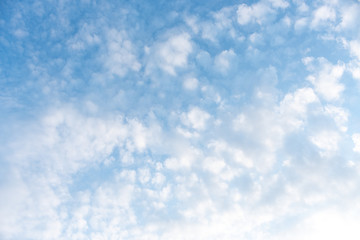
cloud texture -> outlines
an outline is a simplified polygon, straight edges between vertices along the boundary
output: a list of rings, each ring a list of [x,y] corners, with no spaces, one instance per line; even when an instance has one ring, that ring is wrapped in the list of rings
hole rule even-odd
[[[1,1],[0,6],[0,87],[0,239],[7,239],[246,239],[356,239],[360,216],[359,199],[360,143],[359,84],[360,74],[359,1],[350,0],[324,1],[272,0],[215,2],[167,1],[93,1],[34,1]]]

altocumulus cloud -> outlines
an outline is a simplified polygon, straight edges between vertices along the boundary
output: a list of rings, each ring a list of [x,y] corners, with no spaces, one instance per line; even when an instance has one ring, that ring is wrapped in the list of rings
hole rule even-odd
[[[271,0],[214,2],[198,3],[189,1],[151,2],[141,0],[127,1],[45,1],[1,1],[0,6],[0,90],[0,239],[250,239],[356,239],[359,234],[360,140],[359,84],[360,74],[359,31],[358,26],[360,3],[354,0],[325,1]]]

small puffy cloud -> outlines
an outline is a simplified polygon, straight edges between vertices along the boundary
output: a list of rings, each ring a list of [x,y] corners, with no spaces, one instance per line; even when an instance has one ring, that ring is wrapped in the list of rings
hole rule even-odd
[[[360,63],[359,63],[356,61],[352,61],[352,63],[351,61],[349,65],[348,63],[347,70],[351,72],[353,78],[357,80],[360,80]]]
[[[150,181],[151,176],[149,168],[141,168],[143,169],[138,169],[138,174],[137,174],[139,181],[143,184],[144,184]]]
[[[16,29],[13,34],[18,38],[23,38],[29,35],[27,31],[19,28],[20,29]]]
[[[85,23],[82,26],[76,35],[69,40],[67,42],[68,46],[73,50],[84,50],[88,48],[90,46],[96,44],[100,44],[101,40],[99,36],[96,32],[96,26]]]
[[[352,138],[354,145],[353,151],[356,152],[360,152],[360,133],[356,133],[352,135]]]
[[[103,56],[104,65],[108,71],[111,75],[116,75],[119,77],[123,77],[129,70],[138,71],[140,70],[141,65],[137,60],[132,42],[127,38],[125,33],[120,31],[120,32],[114,29],[110,29],[107,34],[107,45],[106,52]]]
[[[230,68],[232,63],[236,56],[236,55],[232,49],[228,50],[226,50],[222,51],[219,55],[216,56],[214,61],[215,67],[219,72],[226,73]]]
[[[148,139],[147,135],[147,131],[145,127],[140,123],[137,121],[133,120],[130,124],[132,133],[132,138],[136,149],[141,152],[142,151],[147,147],[147,139]]]
[[[289,7],[289,2],[286,0],[269,0],[269,1],[275,9],[276,8],[284,8],[282,9]]]
[[[300,32],[308,26],[308,19],[307,17],[303,17],[301,18],[300,18],[295,21],[294,28],[296,32]]]
[[[226,165],[224,161],[221,159],[215,158],[213,157],[209,157],[204,160],[204,169],[206,169],[211,172],[215,174],[219,174]]]
[[[201,155],[200,151],[192,147],[187,146],[183,146],[178,149],[179,152],[175,153],[173,157],[167,158],[165,161],[165,167],[169,169],[174,171],[182,169],[188,169],[192,167],[194,163]]]
[[[205,111],[197,107],[194,107],[187,113],[182,114],[182,120],[183,124],[196,130],[204,130],[206,127],[207,122],[210,118],[212,116]]]
[[[351,55],[355,57],[360,61],[360,41],[354,40],[353,40],[349,42],[349,47]]]
[[[157,43],[151,50],[153,59],[148,63],[147,70],[148,74],[154,67],[158,67],[169,74],[176,75],[176,68],[181,68],[187,66],[188,62],[188,56],[192,51],[193,49],[190,35],[187,33],[181,33],[179,34],[175,34],[170,36],[166,41]]]
[[[191,78],[186,78],[183,83],[183,87],[187,90],[193,90],[197,89],[198,85],[198,80],[195,78],[193,78],[189,77]]]
[[[331,130],[324,130],[310,137],[310,141],[317,147],[321,150],[321,155],[325,156],[329,156],[330,155],[338,150],[338,144],[340,140],[340,136],[338,132]]]
[[[279,107],[279,111],[283,120],[283,124],[291,129],[296,129],[303,125],[304,120],[306,116],[307,106],[312,103],[318,101],[317,96],[311,88],[304,88],[296,90],[294,93],[288,93],[281,102]]]
[[[166,177],[162,174],[158,172],[156,173],[155,174],[151,180],[151,183],[155,185],[161,185],[166,181]]]
[[[283,9],[287,8],[289,5],[288,1],[282,0],[270,0],[266,1],[260,1],[251,5],[244,4],[240,4],[238,7],[237,12],[237,20],[240,25],[244,25],[255,22],[261,25],[261,24],[268,23],[270,17],[275,13],[277,8]]]
[[[302,0],[295,0],[291,1],[295,4],[296,4],[296,8],[298,12],[303,13],[307,12],[309,10],[309,6]]]
[[[313,12],[313,18],[310,26],[313,28],[317,28],[323,26],[325,26],[331,22],[335,21],[336,17],[336,13],[334,9],[329,6],[328,6],[325,5],[320,7]]]
[[[244,25],[255,22],[259,24],[261,24],[266,23],[266,22],[271,14],[273,14],[274,10],[267,4],[262,2],[259,2],[252,5],[242,4],[238,6],[237,13],[237,20],[240,25]]]
[[[237,12],[238,16],[238,22],[240,25],[244,25],[249,23],[251,22],[253,17],[252,8],[246,4],[241,4],[238,8]]]
[[[234,163],[240,164],[248,168],[252,168],[254,164],[253,160],[249,157],[245,155],[244,151],[241,148],[237,147],[233,147],[231,146],[226,142],[222,140],[211,140],[207,147],[214,152],[214,153],[217,157],[217,160],[212,158],[210,160],[217,162],[216,166],[217,165],[221,164],[217,161],[222,161],[219,159],[225,159],[230,160]]]
[[[359,14],[360,9],[360,5],[358,4],[354,4],[350,5],[346,5],[340,8],[340,13],[341,21],[339,25],[337,26],[337,30],[353,30],[357,29],[357,23],[359,22],[360,18],[358,12]]]
[[[262,43],[263,41],[263,36],[261,34],[257,33],[254,33],[250,35],[249,38],[250,42],[255,45],[258,45]]]
[[[326,105],[324,111],[325,109],[325,113],[331,116],[334,120],[336,124],[341,131],[346,132],[347,130],[347,125],[348,117],[349,113],[345,109],[331,105]]]
[[[303,61],[305,65],[307,65],[308,69],[314,72],[314,74],[308,76],[307,79],[309,81],[313,84],[317,93],[327,101],[335,101],[340,99],[341,95],[345,88],[345,87],[340,81],[345,69],[345,65],[340,63],[336,65],[332,64],[324,58],[317,59],[318,65],[315,65],[312,58],[304,58]]]
[[[241,33],[235,30],[236,21],[235,20],[234,15],[236,15],[236,6],[231,6],[229,7],[225,7],[215,12],[211,13],[211,17],[208,21],[199,22],[198,26],[200,27],[201,31],[201,38],[212,41],[213,43],[220,44],[219,37],[225,37],[233,40],[237,39],[241,39]]]

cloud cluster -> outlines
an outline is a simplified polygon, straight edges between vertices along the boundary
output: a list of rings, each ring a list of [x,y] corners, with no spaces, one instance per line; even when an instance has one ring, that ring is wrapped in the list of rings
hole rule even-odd
[[[183,1],[150,4],[141,0],[129,4],[108,0],[101,6],[95,1],[88,0],[75,3],[65,1],[25,3],[14,1],[2,4],[4,14],[0,18],[0,29],[5,33],[0,38],[5,58],[0,58],[0,111],[2,115],[0,130],[0,239],[252,239],[356,239],[358,221],[360,132],[358,111],[360,70],[359,33],[356,27],[359,2],[347,0],[310,2],[278,0],[263,0],[226,6],[222,3],[191,4]]]

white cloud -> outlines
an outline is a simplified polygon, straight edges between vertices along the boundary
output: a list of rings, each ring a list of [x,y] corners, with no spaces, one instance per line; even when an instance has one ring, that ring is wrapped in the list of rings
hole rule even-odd
[[[321,239],[330,239],[328,240],[344,239],[355,240],[360,233],[358,227],[359,221],[357,212],[350,213],[346,211],[342,211],[335,209],[328,208],[328,209],[319,210],[307,217],[294,229],[286,230],[286,234],[278,236],[274,239],[290,240],[291,239],[297,240],[304,239],[314,240]]]
[[[313,61],[304,61],[305,65],[307,65],[308,69],[316,73],[307,77],[307,80],[311,82],[314,86],[317,93],[327,101],[335,101],[340,99],[341,95],[345,88],[345,86],[339,82],[342,76],[345,69],[345,64],[340,64],[334,65],[329,62],[323,58],[318,58],[317,61],[319,65],[317,66],[314,65]]]
[[[151,176],[150,171],[148,168],[143,168],[138,170],[138,175],[137,173],[140,182],[143,184],[144,184],[150,181]]]
[[[255,22],[261,25],[263,24],[267,24],[270,22],[270,18],[276,13],[276,9],[279,8],[287,8],[289,4],[288,3],[287,1],[279,0],[269,0],[269,3],[265,1],[261,1],[253,4],[252,5],[242,4],[239,5],[237,11],[237,20],[240,25],[244,25]]]
[[[196,78],[192,78],[192,77],[190,78],[186,78],[183,83],[183,87],[188,90],[193,90],[197,89],[198,85],[198,80]]]
[[[138,71],[140,70],[141,66],[136,57],[133,45],[131,41],[127,37],[125,32],[114,30],[116,29],[111,29],[106,33],[107,40],[106,53],[102,57],[102,61],[104,61],[104,64],[110,74],[120,76],[118,77],[123,77],[129,70]]]
[[[349,113],[345,109],[331,105],[327,105],[326,107],[325,105],[325,113],[331,116],[334,120],[336,124],[341,131],[346,132],[347,130],[347,125],[348,117]]]
[[[17,29],[14,31],[14,35],[18,38],[23,38],[28,36],[29,35],[27,31],[23,29]]]
[[[221,159],[210,157],[209,157],[204,160],[204,169],[206,169],[215,174],[219,174],[226,165],[224,161]]]
[[[289,7],[289,5],[288,1],[284,0],[269,0],[269,1],[275,9],[276,8],[285,8]]]
[[[134,187],[132,185],[136,175],[131,171],[124,171],[115,177],[121,179],[122,183],[117,186],[106,184],[96,189],[95,206],[81,207],[73,212],[75,215],[68,219],[66,205],[69,201],[69,187],[71,176],[83,169],[88,170],[98,164],[106,163],[108,158],[112,158],[113,150],[119,147],[119,154],[125,153],[132,157],[133,152],[140,152],[156,143],[155,141],[148,145],[148,138],[158,139],[153,132],[137,121],[130,119],[125,124],[122,117],[116,114],[107,118],[85,116],[69,107],[50,111],[36,123],[28,124],[21,137],[10,146],[8,155],[11,159],[11,164],[15,172],[8,181],[15,184],[13,194],[0,186],[0,193],[13,197],[11,210],[0,207],[0,212],[10,216],[2,220],[0,229],[2,236],[15,236],[39,239],[59,239],[64,230],[70,239],[81,239],[89,234],[88,229],[103,231],[102,227],[111,232],[118,226],[119,216],[123,216],[123,211],[127,212],[126,221],[134,217],[129,208]],[[160,185],[165,179],[160,174],[155,174],[154,183]],[[148,182],[146,171],[138,178],[144,183]],[[122,157],[114,155],[116,159],[109,162],[107,166]],[[85,217],[92,214],[90,222],[85,221]],[[71,226],[66,227],[66,222],[70,220]],[[100,233],[92,233],[95,239]],[[121,185],[125,180],[131,182]],[[110,215],[113,220],[109,219]]]
[[[357,24],[359,21],[359,17],[358,13],[360,10],[360,5],[355,3],[355,4],[350,5],[346,5],[340,8],[341,20],[340,24],[337,26],[337,30],[353,30],[357,28]]]
[[[220,159],[226,159],[230,162],[237,163],[248,168],[252,168],[254,164],[253,160],[245,154],[243,150],[239,147],[235,147],[229,146],[230,145],[226,142],[222,140],[211,140],[207,147],[211,150],[214,151],[216,158],[210,158],[211,162],[215,162],[214,164],[220,167],[221,163],[219,163]],[[204,162],[205,165],[208,162]]]
[[[357,80],[360,80],[360,65],[357,61],[353,61],[349,63],[347,67],[348,71],[350,71],[352,75],[353,78]]]
[[[360,42],[356,40],[354,40],[349,42],[350,53],[360,61]]]
[[[301,13],[307,12],[309,9],[309,7],[304,1],[300,0],[293,0],[293,1],[297,6],[297,10]]]
[[[96,32],[96,27],[92,25],[85,23],[80,29],[79,31],[74,37],[67,41],[68,46],[73,50],[84,50],[90,46],[97,44],[98,44],[102,41]]]
[[[360,134],[358,133],[356,133],[352,135],[352,138],[354,145],[353,151],[356,152],[360,152]]]
[[[330,23],[334,21],[335,21],[336,15],[336,13],[334,9],[329,6],[328,6],[325,5],[320,7],[313,12],[313,18],[310,26],[313,28],[319,28],[317,27],[325,26]]]
[[[190,111],[187,114],[183,113],[181,117],[182,119],[183,124],[196,130],[202,130],[206,129],[206,125],[211,116],[205,111],[197,107],[192,107]]]
[[[153,48],[152,51],[154,55],[152,55],[153,59],[148,63],[147,70],[148,74],[154,67],[158,67],[169,74],[176,75],[176,69],[186,67],[188,63],[188,57],[190,53],[191,53],[193,49],[191,39],[189,33],[181,33],[179,34],[175,34],[170,36],[166,41],[157,43]],[[154,58],[156,61],[154,62]]]
[[[295,90],[295,92],[286,94],[280,102],[273,102],[267,101],[264,106],[255,108],[250,107],[236,116],[232,122],[233,129],[243,135],[252,140],[254,150],[258,148],[262,150],[243,151],[252,159],[254,168],[255,166],[260,171],[267,171],[274,164],[276,152],[283,147],[284,139],[287,135],[300,130],[305,126],[308,114],[308,105],[318,102],[318,98],[311,88],[303,88]],[[274,96],[270,93],[266,93],[273,97]]]
[[[216,70],[220,72],[225,73],[230,69],[231,65],[234,60],[236,56],[236,55],[232,49],[228,50],[225,50],[215,57],[214,62]]]
[[[263,41],[263,36],[261,34],[257,33],[254,33],[249,36],[249,40],[250,40],[252,44],[258,45],[262,43]]]
[[[330,130],[324,130],[310,137],[311,142],[320,149],[321,153],[321,155],[325,156],[329,156],[336,152],[338,149],[338,144],[340,140],[341,137],[338,132]]]
[[[297,129],[303,125],[306,116],[307,106],[312,103],[318,101],[317,97],[314,92],[311,88],[303,88],[297,90],[293,93],[288,93],[283,99],[280,104],[279,109],[283,123],[282,123],[284,127],[288,127],[290,131],[294,129]]]
[[[196,160],[198,160],[201,155],[201,151],[191,146],[183,146],[176,150],[178,151],[173,152],[173,157],[171,157],[165,160],[165,167],[172,170],[189,169],[193,166]]]
[[[234,27],[235,24],[234,17],[236,10],[236,6],[232,6],[228,7],[225,7],[211,14],[211,18],[207,21],[198,21],[198,25],[201,30],[201,35],[204,39],[212,41],[213,43],[220,44],[219,37],[223,37],[230,38],[236,40],[240,40],[242,37],[241,33],[237,31]]]
[[[308,18],[304,17],[301,18],[296,20],[296,23],[295,21],[294,27],[295,31],[300,32],[308,26]]]
[[[88,219],[89,227],[89,233],[86,234],[93,239],[106,239],[110,237],[121,239],[128,236],[128,232],[127,227],[136,223],[136,217],[132,210],[130,205],[133,198],[135,187],[134,189],[133,181],[135,177],[135,172],[126,170],[119,173],[115,178],[113,182],[104,182],[96,189],[89,207],[89,215]]]

